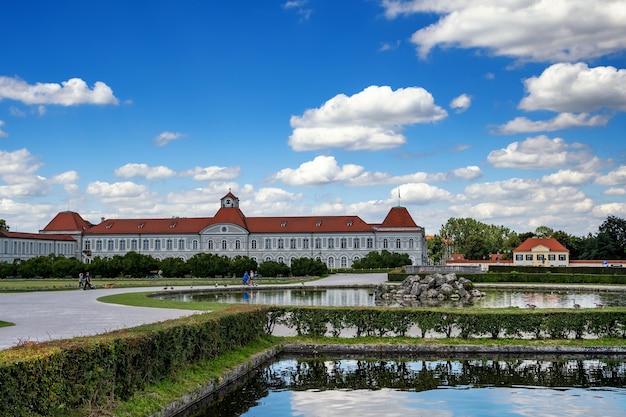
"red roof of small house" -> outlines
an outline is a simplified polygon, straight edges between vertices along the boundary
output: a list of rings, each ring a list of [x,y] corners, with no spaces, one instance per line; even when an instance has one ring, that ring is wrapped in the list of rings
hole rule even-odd
[[[69,235],[63,234],[44,234],[30,233],[20,232],[0,231],[0,236],[8,238],[30,239],[47,240],[73,241],[75,241],[75,239]]]
[[[552,252],[569,252],[569,250],[563,246],[559,241],[554,238],[537,238],[533,237],[527,239],[512,252],[527,252],[532,251],[532,249],[538,246],[543,246],[547,248]]]
[[[57,214],[41,231],[45,233],[52,232],[82,232],[90,228],[94,225],[83,219],[78,213],[70,211],[65,211]]]

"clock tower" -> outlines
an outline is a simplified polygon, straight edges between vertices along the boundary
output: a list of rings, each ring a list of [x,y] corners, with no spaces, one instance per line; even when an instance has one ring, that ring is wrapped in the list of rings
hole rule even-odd
[[[239,199],[235,196],[229,191],[225,196],[221,198],[221,207],[224,208],[238,208],[239,206]]]

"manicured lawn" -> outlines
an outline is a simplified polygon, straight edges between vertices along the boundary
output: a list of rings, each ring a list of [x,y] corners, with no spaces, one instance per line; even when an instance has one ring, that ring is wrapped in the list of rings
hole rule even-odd
[[[152,292],[142,292],[140,293],[128,293],[104,296],[97,299],[98,301],[115,304],[144,307],[171,308],[187,310],[219,311],[228,308],[231,304],[210,302],[189,302],[170,300],[162,300],[147,296],[154,293]]]

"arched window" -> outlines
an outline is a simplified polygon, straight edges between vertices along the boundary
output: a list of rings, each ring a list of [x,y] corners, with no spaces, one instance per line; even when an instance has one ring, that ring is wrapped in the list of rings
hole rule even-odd
[[[221,245],[222,250],[226,250],[227,248],[227,242],[226,240],[222,240]]]
[[[342,256],[340,259],[340,267],[343,268],[347,268],[347,260],[348,260],[346,256]]]
[[[399,239],[396,239],[396,248],[399,249],[401,248],[401,239],[397,238]]]
[[[335,261],[334,257],[329,257],[327,261],[327,266],[330,268],[334,268],[335,266]]]
[[[199,244],[198,240],[193,240],[192,242],[192,246],[193,250],[198,250],[198,242]]]
[[[239,250],[240,248],[241,250],[241,242],[240,240],[236,240],[235,243],[235,249]]]
[[[207,249],[209,250],[213,250],[214,248],[214,244],[213,240],[208,240],[207,243]]]
[[[408,244],[409,248],[412,248],[410,249],[414,248],[414,241],[413,239],[409,239]]]
[[[251,249],[257,249],[257,242],[254,238],[251,242]]]
[[[388,241],[389,240],[385,239],[383,241],[383,248],[386,249],[388,248]]]

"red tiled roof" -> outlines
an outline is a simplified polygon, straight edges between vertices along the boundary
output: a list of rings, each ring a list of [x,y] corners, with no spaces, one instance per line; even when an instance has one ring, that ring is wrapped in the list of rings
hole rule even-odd
[[[396,206],[398,207],[392,207],[383,222],[378,226],[384,228],[417,228],[419,227],[414,221],[407,209],[404,207]]]
[[[85,220],[77,213],[69,211],[65,211],[57,214],[41,232],[66,232],[75,231],[82,232],[91,228],[94,225]]]
[[[65,234],[44,234],[30,233],[20,232],[0,231],[0,236],[8,238],[21,239],[27,239],[50,240],[75,241],[75,239],[69,235]]]
[[[528,238],[520,245],[513,252],[529,252],[534,248],[541,245],[547,247],[550,251],[555,252],[568,252],[570,251],[566,248],[557,240],[553,238]]]
[[[261,217],[247,218],[250,232],[255,233],[319,233],[342,232],[373,232],[373,228],[357,216],[298,216],[294,217]]]
[[[229,223],[234,224],[247,229],[247,220],[245,216],[242,211],[238,208],[220,208],[210,222],[211,224],[222,223]],[[236,198],[232,195],[231,193],[232,198]]]
[[[157,218],[153,219],[106,219],[85,232],[86,235],[93,234],[156,234],[169,233],[173,234],[190,233],[198,233],[211,224],[211,218]]]

